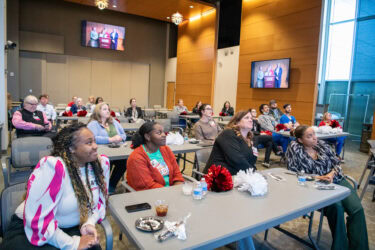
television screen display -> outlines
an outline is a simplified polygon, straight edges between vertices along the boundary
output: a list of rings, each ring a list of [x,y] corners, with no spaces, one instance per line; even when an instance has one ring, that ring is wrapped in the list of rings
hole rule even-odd
[[[87,21],[82,21],[82,37],[81,42],[82,46],[107,49],[124,51],[125,31],[125,27],[99,23]]]
[[[290,62],[290,58],[282,58],[284,59],[279,59],[259,61],[253,61],[251,64],[251,88],[289,88],[289,80]]]

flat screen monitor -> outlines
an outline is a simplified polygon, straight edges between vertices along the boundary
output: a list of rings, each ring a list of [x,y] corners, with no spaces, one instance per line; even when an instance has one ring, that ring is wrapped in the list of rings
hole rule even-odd
[[[291,58],[284,58],[282,59],[278,59],[259,61],[253,61],[251,64],[251,88],[289,88],[289,82],[290,64]]]
[[[99,23],[87,21],[82,21],[82,29],[81,33],[82,33],[81,45],[88,47],[108,49],[115,50],[124,51],[125,37],[125,27]]]

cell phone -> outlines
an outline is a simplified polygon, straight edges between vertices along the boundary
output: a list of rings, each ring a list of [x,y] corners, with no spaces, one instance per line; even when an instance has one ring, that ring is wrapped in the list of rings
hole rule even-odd
[[[317,189],[320,190],[334,190],[335,188],[336,187],[332,185],[329,185],[325,186],[317,186]]]
[[[119,148],[120,146],[121,145],[114,143],[110,143],[112,144],[108,144],[108,147],[113,148]]]
[[[325,180],[318,180],[317,183],[322,184],[328,185],[331,183],[329,181]]]
[[[141,211],[151,209],[151,205],[148,203],[138,203],[140,204],[128,205],[130,206],[125,206],[125,208],[127,211],[129,213]]]

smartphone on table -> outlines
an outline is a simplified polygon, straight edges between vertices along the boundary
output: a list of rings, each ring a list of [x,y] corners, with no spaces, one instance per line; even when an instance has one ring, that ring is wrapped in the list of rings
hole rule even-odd
[[[141,203],[137,204],[125,206],[125,208],[127,211],[129,213],[141,211],[151,209],[151,205],[148,203]]]

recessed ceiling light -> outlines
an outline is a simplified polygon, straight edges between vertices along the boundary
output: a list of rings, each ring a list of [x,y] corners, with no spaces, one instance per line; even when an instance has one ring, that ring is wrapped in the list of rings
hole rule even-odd
[[[165,17],[168,19],[170,19],[170,17]]]
[[[114,3],[113,8],[117,8],[117,7]]]
[[[194,8],[194,6],[192,5],[188,6],[191,8]]]

